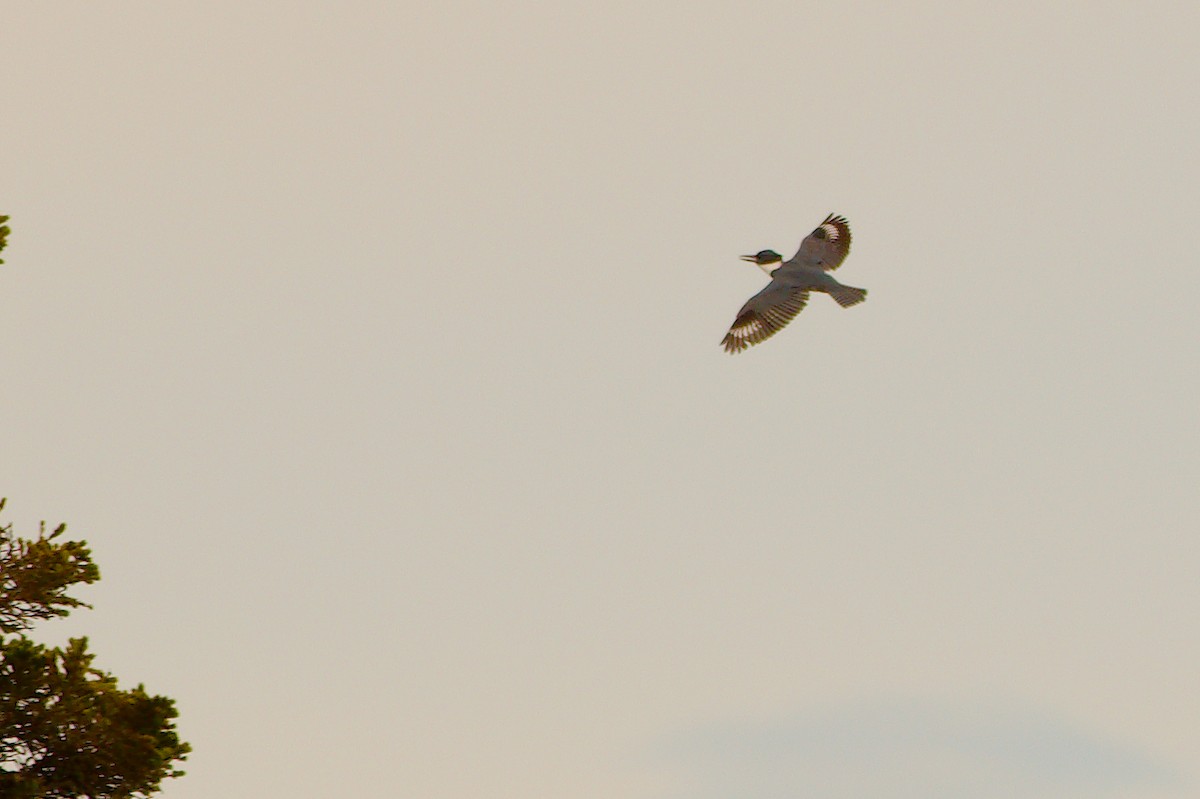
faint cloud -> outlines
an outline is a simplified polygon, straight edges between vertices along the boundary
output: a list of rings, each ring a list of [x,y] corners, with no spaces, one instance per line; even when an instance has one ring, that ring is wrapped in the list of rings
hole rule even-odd
[[[679,769],[683,789],[672,794],[675,799],[862,799],[867,796],[877,799],[1009,799],[1135,797],[1139,799],[1178,797],[1187,785],[1179,772],[1137,751],[1081,730],[1067,722],[1030,709],[964,706],[933,702],[889,701],[817,708],[774,721],[726,724],[682,735],[666,743],[664,757]]]

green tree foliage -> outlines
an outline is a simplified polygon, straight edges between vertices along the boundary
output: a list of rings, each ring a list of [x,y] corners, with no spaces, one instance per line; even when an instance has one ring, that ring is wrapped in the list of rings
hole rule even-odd
[[[93,667],[86,638],[72,639],[65,648],[47,648],[19,634],[40,620],[67,615],[73,608],[87,605],[65,593],[74,584],[96,582],[100,574],[84,541],[59,541],[66,528],[62,524],[48,536],[43,527],[35,541],[15,537],[11,524],[0,527],[0,799],[123,799],[149,796],[159,790],[162,779],[183,775],[174,765],[185,758],[191,747],[178,738],[173,720],[177,715],[172,698],[148,695],[141,685],[130,691],[119,690],[115,677]]]
[[[75,583],[91,584],[101,577],[85,542],[70,541],[55,542],[65,531],[65,525],[61,525],[47,537],[44,525],[37,540],[30,541],[14,537],[10,525],[0,528],[0,635],[28,630],[35,621],[68,615],[72,608],[89,606],[65,593]]]
[[[7,237],[10,232],[10,228],[5,223],[8,221],[9,217],[5,215],[0,215],[0,252],[4,249],[7,243]],[[5,262],[0,258],[0,265]]]

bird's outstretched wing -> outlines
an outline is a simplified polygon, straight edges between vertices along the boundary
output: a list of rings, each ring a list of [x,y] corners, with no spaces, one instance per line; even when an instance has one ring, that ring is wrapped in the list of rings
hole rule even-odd
[[[851,243],[851,234],[848,221],[844,217],[831,214],[803,240],[798,251],[789,262],[810,266],[829,271],[838,268],[849,254]]]
[[[762,342],[782,329],[804,308],[809,296],[809,290],[787,285],[778,281],[773,281],[743,306],[730,329],[721,342],[728,353],[737,353],[752,345]]]

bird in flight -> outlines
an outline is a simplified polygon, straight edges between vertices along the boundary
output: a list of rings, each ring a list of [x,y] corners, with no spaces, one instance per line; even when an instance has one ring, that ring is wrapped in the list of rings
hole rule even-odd
[[[868,291],[841,284],[828,273],[840,266],[849,253],[851,242],[849,223],[844,217],[831,214],[804,239],[795,255],[785,263],[779,253],[769,249],[740,258],[757,265],[773,278],[767,286],[745,303],[722,342],[727,353],[736,353],[765,340],[784,328],[806,305],[810,292],[825,292],[844,308],[864,301]]]

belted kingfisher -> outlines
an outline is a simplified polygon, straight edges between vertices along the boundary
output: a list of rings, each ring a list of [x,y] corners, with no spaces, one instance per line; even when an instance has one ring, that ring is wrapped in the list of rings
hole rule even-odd
[[[722,342],[727,352],[736,353],[765,340],[785,327],[806,305],[810,291],[828,293],[841,307],[849,307],[865,300],[868,290],[842,285],[830,275],[846,258],[850,250],[851,236],[848,222],[844,217],[831,214],[803,240],[797,253],[785,263],[780,253],[767,249],[754,254],[741,256],[742,260],[754,263],[773,278],[765,288],[745,303]]]

